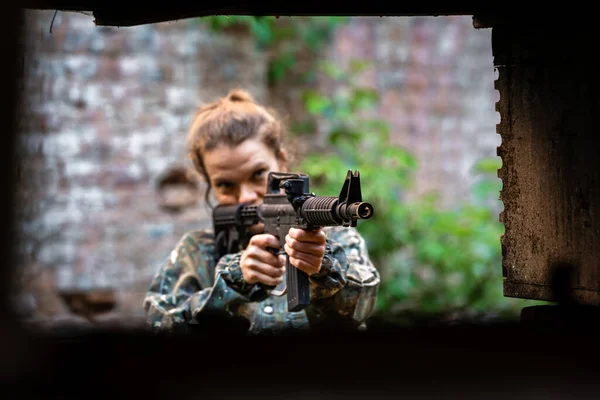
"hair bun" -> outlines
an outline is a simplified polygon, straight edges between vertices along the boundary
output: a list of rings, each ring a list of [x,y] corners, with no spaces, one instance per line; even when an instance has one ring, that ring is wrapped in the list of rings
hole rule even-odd
[[[236,102],[247,101],[252,102],[255,100],[254,99],[249,93],[244,90],[238,89],[236,89],[231,91],[227,97],[229,101]]]

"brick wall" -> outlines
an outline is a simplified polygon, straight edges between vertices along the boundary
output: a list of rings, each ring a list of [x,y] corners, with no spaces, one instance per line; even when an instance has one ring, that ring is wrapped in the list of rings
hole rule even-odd
[[[249,89],[258,100],[285,107],[287,116],[302,115],[298,84],[276,89],[267,87],[265,54],[256,50],[249,35],[236,31],[213,35],[191,20],[124,28],[95,27],[91,16],[73,13],[58,13],[50,32],[53,11],[29,11],[25,63],[24,99],[21,143],[23,151],[19,165],[22,242],[20,246],[23,289],[19,304],[22,310],[44,315],[62,315],[68,312],[56,293],[56,289],[109,287],[118,290],[118,310],[139,315],[143,294],[151,277],[184,231],[211,225],[203,200],[175,214],[160,207],[157,184],[168,169],[184,166],[184,141],[192,110],[199,104],[221,96],[234,85]],[[412,149],[422,161],[418,190],[439,189],[449,204],[462,196],[469,182],[468,169],[474,160],[485,155],[494,155],[500,138],[495,133],[496,115],[494,108],[493,71],[489,30],[474,30],[470,17],[434,18],[356,18],[336,32],[334,41],[322,54],[340,62],[356,57],[373,59],[375,67],[364,74],[364,81],[379,89],[382,96],[378,113],[392,124],[394,140]]]
[[[200,29],[191,21],[142,26],[131,29],[95,27],[90,16],[58,12],[50,33],[53,12],[28,12],[28,18],[24,117],[22,142],[27,158],[21,165],[24,184],[30,193],[22,225],[26,235],[21,247],[27,257],[24,262],[32,271],[27,276],[36,276],[36,290],[45,294],[45,301],[36,301],[44,313],[64,312],[59,302],[52,298],[52,289],[115,287],[126,293],[134,292],[134,301],[124,302],[124,306],[135,309],[141,306],[141,295],[155,271],[177,240],[187,229],[208,227],[207,211],[201,202],[176,215],[159,208],[156,186],[159,179],[169,168],[184,165],[184,141],[192,110],[200,103],[222,95],[232,85],[247,87],[259,100],[265,96],[265,61],[254,51],[253,42],[247,35],[233,34],[216,36]]]
[[[446,17],[355,17],[335,32],[332,44],[325,50],[320,58],[334,61],[341,66],[353,59],[369,61],[372,66],[359,77],[358,83],[377,89],[380,97],[376,115],[389,123],[394,143],[405,147],[414,153],[419,161],[419,170],[415,189],[408,197],[433,190],[441,193],[442,205],[449,206],[467,197],[469,185],[473,183],[471,168],[475,162],[483,157],[496,157],[496,148],[501,141],[495,130],[500,118],[494,107],[499,95],[494,88],[495,75],[491,47],[491,29],[474,29],[470,16],[450,16]],[[282,106],[284,111],[294,118],[301,119],[307,117],[301,102],[302,83],[288,82],[270,89],[269,102]],[[321,77],[318,84],[325,90],[333,89],[333,83]]]
[[[328,57],[343,65],[352,59],[370,60],[373,66],[361,76],[361,83],[377,89],[380,96],[378,116],[390,124],[393,143],[406,147],[415,154],[419,162],[419,167],[414,194],[435,190],[440,192],[444,205],[449,206],[465,198],[473,178],[471,174],[472,164],[483,157],[496,156],[496,148],[501,142],[494,128],[499,119],[494,105],[498,96],[494,86],[495,79],[491,49],[491,30],[475,30],[469,16],[447,17],[365,17],[355,18],[337,31],[334,44],[328,51]]]

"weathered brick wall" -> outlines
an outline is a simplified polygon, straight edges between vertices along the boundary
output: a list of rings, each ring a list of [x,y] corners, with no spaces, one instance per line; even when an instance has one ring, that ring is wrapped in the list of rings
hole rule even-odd
[[[145,289],[154,272],[186,229],[208,227],[207,212],[202,202],[176,215],[162,211],[158,205],[156,182],[169,167],[185,164],[184,142],[192,111],[199,103],[212,100],[237,85],[249,88],[259,100],[265,96],[265,61],[255,53],[252,40],[246,35],[211,35],[189,21],[141,26],[131,29],[97,28],[89,16],[70,13],[58,13],[50,34],[53,12],[28,12],[28,52],[25,59],[27,94],[24,107],[23,142],[27,159],[23,164],[24,185],[34,192],[22,225],[26,235],[21,247],[28,257],[24,262],[43,276],[36,280],[47,295],[53,286],[64,288],[116,287],[126,293],[134,291],[134,300],[123,302],[127,307],[138,308],[141,304],[139,293]],[[59,302],[48,298],[36,304],[46,312],[62,312]]]
[[[143,293],[155,271],[184,231],[211,225],[202,200],[178,214],[168,213],[159,207],[156,184],[166,169],[184,164],[184,141],[192,110],[200,103],[220,97],[234,85],[249,89],[258,100],[268,100],[273,106],[287,105],[286,116],[301,115],[298,86],[286,90],[271,91],[266,82],[266,57],[254,49],[251,37],[239,31],[214,36],[190,20],[126,28],[95,27],[91,16],[72,13],[58,13],[50,34],[53,11],[30,11],[27,43],[24,118],[21,126],[23,151],[20,167],[23,241],[21,245],[23,281],[28,282],[23,293],[34,293],[21,303],[42,314],[61,314],[67,312],[54,293],[56,288],[114,287],[118,290],[120,311],[139,313]],[[381,92],[380,116],[391,122],[395,140],[413,150],[422,161],[419,190],[440,189],[450,203],[463,195],[469,183],[467,170],[475,159],[494,154],[499,141],[496,131],[495,94],[489,30],[474,30],[470,17],[434,18],[403,18],[356,18],[336,32],[333,44],[322,54],[340,62],[356,56],[373,60],[376,66],[362,77]]]
[[[495,157],[500,140],[494,128],[499,118],[494,106],[498,96],[494,86],[494,70],[491,49],[491,30],[474,30],[471,18],[466,16],[447,17],[366,17],[356,18],[336,32],[335,44],[329,50],[329,57],[342,64],[354,58],[369,60],[373,66],[362,75],[361,83],[377,89],[380,94],[378,115],[390,124],[392,140],[412,151],[420,162],[414,194],[435,190],[440,192],[445,206],[464,199],[472,182],[471,168],[475,162],[483,157]]]
[[[420,161],[420,167],[417,179],[420,191],[439,189],[449,203],[463,199],[472,181],[470,169],[475,162],[482,157],[496,156],[496,148],[501,141],[494,128],[499,119],[494,107],[497,96],[493,83],[494,73],[491,50],[491,30],[474,30],[470,18],[456,17],[441,19],[431,17],[420,20],[397,19],[394,24],[378,26],[378,31],[385,43],[393,43],[395,38],[404,36],[403,45],[397,48],[380,46],[377,56],[383,61],[380,82],[386,109],[385,118],[391,121],[397,132],[402,132],[397,141],[414,151]],[[406,35],[406,28],[410,26],[410,34]]]

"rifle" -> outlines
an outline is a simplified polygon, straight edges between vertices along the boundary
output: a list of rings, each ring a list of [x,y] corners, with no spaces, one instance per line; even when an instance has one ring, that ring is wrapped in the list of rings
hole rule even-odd
[[[307,174],[297,173],[269,172],[266,192],[262,205],[256,206],[245,204],[217,206],[213,211],[213,223],[218,259],[223,255],[243,250],[247,245],[252,235],[246,230],[249,227],[262,221],[265,225],[264,232],[280,238],[280,249],[272,249],[273,254],[284,254],[285,238],[291,227],[310,230],[325,226],[333,226],[356,227],[358,219],[370,219],[373,214],[373,208],[370,203],[362,201],[359,172],[353,173],[349,170],[339,196],[319,196],[309,192],[309,178]],[[271,293],[280,297],[287,291],[288,312],[303,310],[310,302],[309,279],[304,272],[290,265],[288,256],[286,253],[286,287],[281,290],[274,288]]]

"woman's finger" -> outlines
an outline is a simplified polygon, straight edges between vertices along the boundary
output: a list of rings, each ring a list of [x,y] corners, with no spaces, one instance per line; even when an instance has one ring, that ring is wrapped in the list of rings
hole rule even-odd
[[[313,254],[301,252],[291,248],[286,244],[284,248],[287,254],[292,258],[298,260],[302,260],[307,263],[313,265],[320,265],[323,256],[317,256]]]
[[[320,270],[320,265],[321,267],[320,261],[318,264],[314,264],[306,261],[302,259],[299,259],[294,257],[290,257],[290,264],[309,275],[309,276],[313,274],[318,273]]]
[[[318,228],[314,230],[306,230],[294,228],[291,228],[288,233],[288,237],[289,236],[301,242],[307,242],[324,244],[327,238],[325,233],[322,228]]]
[[[272,277],[278,277],[283,276],[285,270],[284,266],[268,264],[261,261],[257,259],[251,258],[246,260],[245,265],[246,270],[259,272],[260,273]]]
[[[286,243],[287,247],[295,252],[311,254],[318,257],[322,257],[325,252],[325,246],[326,245],[312,242],[302,242],[287,235],[286,238]]]
[[[251,284],[256,283],[262,283],[271,286],[276,286],[283,282],[283,277],[281,276],[275,277],[267,275],[259,271],[254,269],[244,271],[244,278],[247,282]]]
[[[249,246],[252,245],[259,247],[266,250],[269,248],[279,249],[280,245],[280,241],[276,236],[269,234],[258,234],[253,236],[252,236],[249,242]]]
[[[271,252],[255,245],[250,245],[244,252],[245,257],[249,257],[260,261],[267,264],[274,266],[280,266],[282,265],[279,258],[279,254],[274,254]]]

